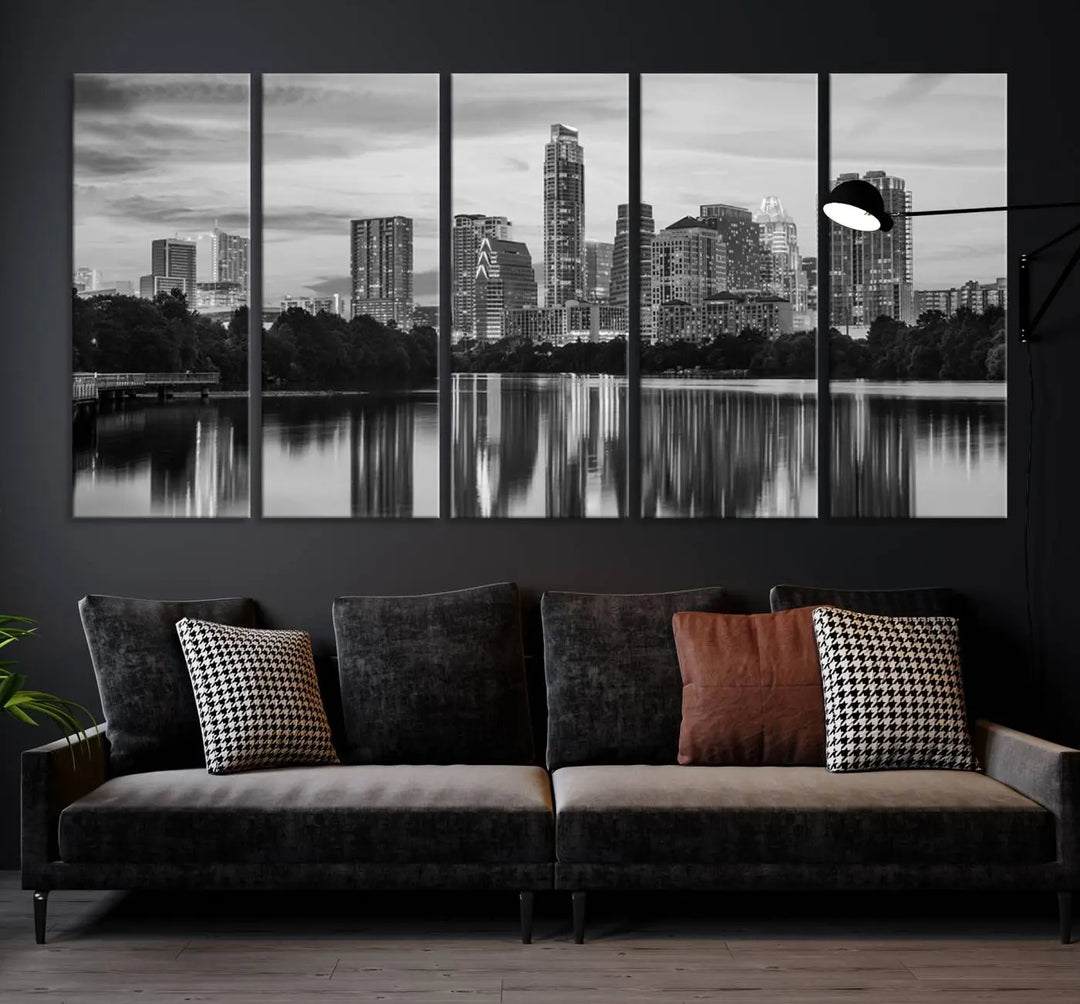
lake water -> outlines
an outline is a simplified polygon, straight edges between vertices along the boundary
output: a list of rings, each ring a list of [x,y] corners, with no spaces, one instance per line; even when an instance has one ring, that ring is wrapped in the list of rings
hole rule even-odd
[[[616,517],[627,514],[626,387],[623,377],[566,375],[454,374],[451,416],[452,513],[464,517]],[[816,400],[814,380],[725,380],[646,377],[642,383],[642,506],[646,517],[766,516],[811,517],[817,513]],[[833,383],[833,514],[841,516],[1004,516],[1007,459],[1005,387],[994,383],[932,383],[876,384],[858,381]],[[264,396],[263,513],[270,517],[438,516],[438,397],[433,390],[390,395]],[[74,511],[77,516],[244,516],[248,509],[247,401],[241,398],[128,401],[74,425]]]

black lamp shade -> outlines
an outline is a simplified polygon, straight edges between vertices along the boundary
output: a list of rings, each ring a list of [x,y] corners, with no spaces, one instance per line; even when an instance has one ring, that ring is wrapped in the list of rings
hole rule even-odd
[[[833,221],[848,228],[864,231],[880,230],[886,233],[893,228],[893,217],[886,212],[880,191],[873,185],[863,180],[853,179],[841,183],[833,189],[822,207],[823,212]]]

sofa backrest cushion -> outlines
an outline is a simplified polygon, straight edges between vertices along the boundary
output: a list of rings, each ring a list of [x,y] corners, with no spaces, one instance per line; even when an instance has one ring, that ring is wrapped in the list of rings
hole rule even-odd
[[[420,596],[345,596],[334,600],[333,614],[345,732],[345,762],[357,764],[530,764],[534,756],[525,676],[519,595],[515,583],[498,584]]]
[[[249,598],[228,598],[182,601],[141,599],[89,594],[78,605],[97,681],[109,744],[109,771],[114,775],[205,766],[202,736],[191,681],[176,630],[176,623],[186,617],[243,627],[255,627],[257,614],[255,602]]]
[[[673,625],[683,682],[681,726],[678,757],[679,764],[707,766],[825,766],[825,715],[821,676],[811,608],[799,608],[775,613],[746,615],[685,612],[674,614]]]
[[[862,613],[892,616],[959,616],[961,612],[961,596],[949,588],[915,588],[888,590],[856,590],[782,584],[773,587],[770,592],[770,607],[773,612],[800,607],[817,606],[833,606]]]
[[[681,611],[724,612],[727,600],[724,588],[715,587],[673,592],[644,594],[597,594],[546,592],[541,601],[548,711],[547,762],[549,769],[586,764],[676,763],[680,727],[682,682],[671,624],[674,613]]]

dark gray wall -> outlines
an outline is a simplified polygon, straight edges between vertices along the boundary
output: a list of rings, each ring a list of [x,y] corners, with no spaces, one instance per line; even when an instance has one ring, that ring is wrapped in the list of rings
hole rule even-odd
[[[37,617],[42,635],[17,653],[36,684],[97,705],[96,692],[75,605],[89,591],[148,596],[253,595],[274,624],[308,628],[323,648],[331,644],[330,601],[337,593],[427,591],[504,579],[517,579],[532,600],[545,588],[632,591],[725,583],[753,609],[766,609],[768,588],[779,580],[845,586],[952,585],[969,597],[984,640],[978,670],[989,710],[1020,724],[1033,719],[1057,739],[1080,744],[1080,633],[1074,629],[1069,584],[1080,549],[1075,401],[1080,360],[1080,273],[1049,317],[1044,340],[1034,347],[1039,402],[1032,495],[1032,552],[1039,659],[1027,658],[1023,562],[1023,528],[1028,394],[1024,352],[1013,342],[1010,358],[1009,519],[996,521],[464,522],[72,521],[69,495],[70,77],[76,71],[453,71],[538,70],[745,71],[1009,71],[1010,201],[1080,200],[1080,143],[1075,112],[1075,50],[1079,16],[1065,3],[959,3],[919,0],[894,5],[688,2],[636,15],[626,5],[581,0],[516,4],[484,1],[387,3],[197,0],[178,9],[120,0],[98,5],[37,0],[6,5],[0,40],[2,87],[0,303],[3,314],[0,403],[4,461],[0,481],[0,610]],[[0,723],[0,867],[17,863],[17,750],[52,737],[6,719]],[[1033,247],[1080,217],[1080,210],[1067,218],[1049,212],[1012,217],[1011,251]]]

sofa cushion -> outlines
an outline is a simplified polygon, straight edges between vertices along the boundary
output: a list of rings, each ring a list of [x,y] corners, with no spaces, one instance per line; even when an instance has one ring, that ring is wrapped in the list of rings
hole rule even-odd
[[[1003,784],[979,773],[948,771],[909,771],[833,774],[820,767],[702,767],[696,766],[575,766],[554,772],[557,858],[562,863],[832,863],[861,864],[1036,863],[1056,860],[1054,818],[1049,811]]]
[[[553,818],[549,778],[542,768],[525,766],[365,766],[290,767],[232,775],[210,775],[202,770],[155,772],[114,778],[63,810],[58,827],[62,860],[75,863],[183,864],[486,862],[548,862],[553,860]]]
[[[203,743],[190,679],[175,626],[183,617],[191,617],[244,627],[255,627],[256,605],[249,597],[183,601],[168,601],[89,595],[80,600],[79,609],[95,673],[107,730],[110,772],[115,775],[205,765]]]
[[[726,591],[721,587],[646,594],[593,594],[546,592],[541,600],[548,711],[547,761],[549,768],[590,763],[676,763],[681,716],[682,682],[671,624],[674,613],[681,611],[722,612],[726,607]]]
[[[958,594],[948,588],[917,588],[886,590],[852,590],[782,584],[770,589],[770,607],[774,611],[811,606],[832,606],[864,613],[894,616],[961,616],[963,602]]]
[[[345,759],[351,763],[412,764],[420,763],[521,764],[534,761],[527,695],[518,590],[512,582],[421,596],[348,596],[335,599],[333,611],[347,750]]]
[[[832,607],[818,607],[812,614],[822,673],[826,728],[826,767],[833,771],[883,770],[921,768],[968,770],[978,769],[967,724],[960,665],[958,621],[950,617],[895,617],[866,614]]]
[[[176,626],[190,673],[201,727],[208,772],[222,774],[281,766],[339,763],[321,696],[309,636],[305,631],[240,628],[185,617]]]
[[[773,613],[746,615],[683,612],[673,615],[673,628],[683,680],[682,711],[678,763],[692,765],[823,765],[825,761],[825,720],[821,678],[812,620],[813,607]]]

